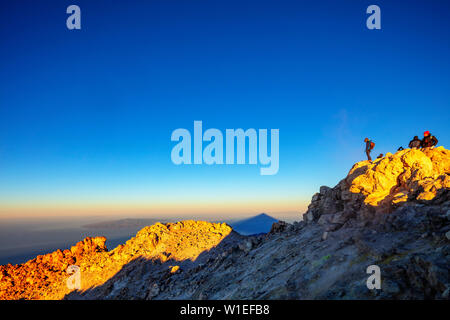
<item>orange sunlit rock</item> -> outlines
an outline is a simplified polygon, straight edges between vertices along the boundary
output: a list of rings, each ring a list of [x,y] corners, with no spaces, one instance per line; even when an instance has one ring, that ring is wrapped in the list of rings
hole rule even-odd
[[[405,202],[409,198],[415,198],[419,200],[432,200],[436,195],[437,190],[445,188],[450,188],[450,151],[440,147],[433,149],[429,149],[424,151],[413,149],[408,149],[400,151],[394,154],[388,154],[384,157],[376,160],[372,162],[364,161],[356,163],[351,170],[347,179],[349,186],[349,192],[354,193],[365,195],[364,203],[374,206],[383,206],[390,209],[391,205],[401,202]],[[358,172],[357,176],[352,175],[356,172]]]
[[[61,299],[71,291],[65,283],[70,275],[66,272],[69,265],[79,266],[81,277],[81,291],[103,284],[131,261],[138,258],[143,258],[151,260],[159,260],[163,262],[168,260],[181,261],[188,259],[194,260],[202,253],[218,245],[233,229],[224,223],[212,223],[200,221],[183,221],[178,223],[156,224],[142,229],[124,245],[120,245],[111,251],[107,251],[104,237],[87,238],[79,242],[69,250],[58,250],[52,253],[39,256],[23,264],[0,266],[0,299],[6,300],[19,299]],[[175,273],[179,267],[175,266],[170,270]]]
[[[450,151],[442,147],[422,150],[414,149],[405,149],[394,154],[388,153],[384,157],[371,161],[362,161],[353,165],[346,178],[342,180],[333,188],[322,186],[319,193],[314,195],[305,215],[306,221],[317,221],[326,226],[327,231],[334,231],[342,226],[353,217],[360,217],[362,222],[369,221],[373,218],[380,218],[382,214],[389,213],[398,207],[412,201],[426,201],[433,200],[440,192],[450,189]]]

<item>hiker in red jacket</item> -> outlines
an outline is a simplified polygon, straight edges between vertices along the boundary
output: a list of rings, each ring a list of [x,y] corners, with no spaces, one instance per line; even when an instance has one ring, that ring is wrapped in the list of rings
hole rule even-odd
[[[438,142],[437,138],[435,136],[431,135],[429,131],[425,131],[424,134],[424,138],[422,139],[421,146],[423,148],[433,148]]]
[[[370,154],[370,153],[373,149],[375,145],[376,144],[367,138],[365,138],[364,141],[366,144],[365,152],[366,152],[367,157],[369,161],[372,161]]]

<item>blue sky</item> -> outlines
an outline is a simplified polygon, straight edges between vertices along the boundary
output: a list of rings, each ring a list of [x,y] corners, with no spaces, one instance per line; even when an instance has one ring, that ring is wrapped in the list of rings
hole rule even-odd
[[[448,128],[450,99],[450,5],[448,1],[179,1],[63,1],[1,1],[0,3],[0,215],[7,217],[21,214],[42,215],[51,212],[59,214],[138,213],[158,214],[205,213],[220,217],[229,213],[244,214],[262,212],[302,211],[321,185],[334,186],[356,162],[365,159],[362,140],[367,136],[376,142],[375,154],[395,151],[401,144],[405,147],[413,136],[429,129],[447,148],[450,137]],[[178,128],[193,130],[193,120],[202,120],[204,128],[280,129],[280,169],[276,176],[260,176],[258,165],[212,166],[175,166],[170,160],[172,131]],[[382,30],[367,30],[365,9],[373,3],[381,7]],[[75,3],[81,7],[82,30],[66,29],[66,7]]]

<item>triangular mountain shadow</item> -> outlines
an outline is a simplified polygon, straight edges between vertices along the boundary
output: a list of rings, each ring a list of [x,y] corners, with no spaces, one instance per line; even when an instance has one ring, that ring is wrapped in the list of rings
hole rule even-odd
[[[243,235],[252,235],[261,234],[269,232],[273,224],[278,221],[278,220],[264,213],[263,213],[256,216],[242,220],[240,220],[230,224],[235,231]]]

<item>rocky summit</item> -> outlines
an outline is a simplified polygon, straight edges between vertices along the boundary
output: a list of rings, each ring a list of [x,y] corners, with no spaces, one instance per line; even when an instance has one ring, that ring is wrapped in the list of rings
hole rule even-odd
[[[322,186],[319,193],[314,194],[305,217],[308,222],[315,221],[322,225],[326,226],[327,231],[332,231],[339,228],[347,223],[352,225],[356,223],[362,226],[368,223],[379,223],[381,219],[385,219],[396,209],[409,202],[421,203],[426,204],[428,200],[434,199],[437,195],[450,189],[450,151],[441,147],[433,149],[427,149],[423,151],[414,149],[406,149],[393,154],[388,153],[385,157],[372,161],[362,161],[355,164],[351,169],[346,178],[342,180],[333,188]]]
[[[20,265],[0,266],[0,299],[444,299],[449,300],[450,232],[450,151],[440,147],[426,150],[406,149],[371,162],[363,161],[356,163],[345,178],[332,188],[323,186],[314,196],[302,221],[290,224],[281,221],[274,223],[269,233],[246,237],[235,232],[228,225],[191,221],[154,225],[143,229],[132,239],[109,252],[105,246],[105,238],[87,238],[70,249],[41,256]],[[68,276],[66,269],[70,264],[80,267],[81,288],[77,290],[67,289],[66,282]],[[380,268],[381,289],[369,289],[367,268],[374,265]]]

